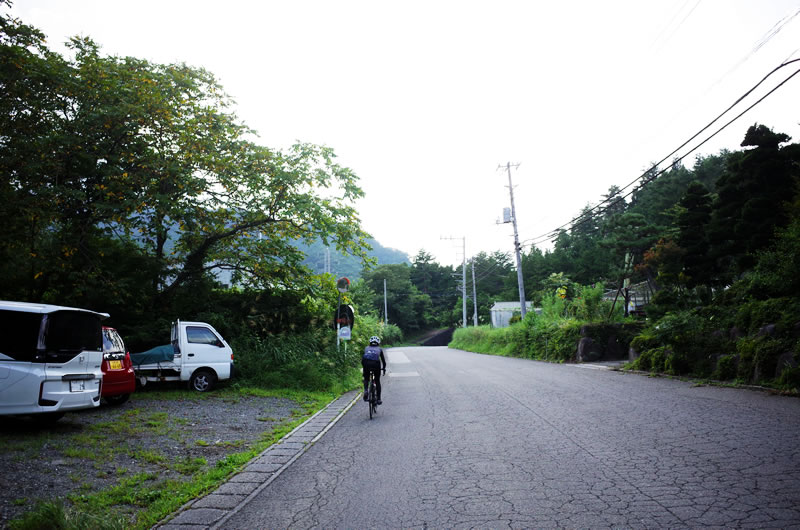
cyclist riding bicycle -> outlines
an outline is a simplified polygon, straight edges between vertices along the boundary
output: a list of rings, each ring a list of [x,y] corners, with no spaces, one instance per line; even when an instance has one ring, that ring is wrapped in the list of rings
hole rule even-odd
[[[364,390],[364,400],[368,401],[368,388],[370,377],[370,373],[374,373],[378,400],[377,404],[382,404],[381,397],[381,385],[380,381],[381,369],[385,375],[386,363],[384,355],[384,351],[380,346],[380,338],[376,336],[372,336],[369,340],[369,345],[365,349],[362,359]]]

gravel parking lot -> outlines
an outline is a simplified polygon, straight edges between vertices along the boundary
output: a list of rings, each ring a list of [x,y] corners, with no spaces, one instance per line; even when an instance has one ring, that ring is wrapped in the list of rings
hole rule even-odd
[[[176,389],[169,391],[135,393],[130,401],[118,407],[103,405],[97,409],[70,413],[54,424],[41,425],[27,418],[3,418],[0,424],[0,512],[0,528],[6,528],[9,521],[29,510],[39,501],[62,499],[72,494],[88,494],[110,488],[129,478],[142,474],[151,474],[159,479],[188,480],[192,473],[211,468],[226,455],[245,451],[301,407],[295,401],[282,398],[245,396],[231,392],[217,391],[202,395]]]

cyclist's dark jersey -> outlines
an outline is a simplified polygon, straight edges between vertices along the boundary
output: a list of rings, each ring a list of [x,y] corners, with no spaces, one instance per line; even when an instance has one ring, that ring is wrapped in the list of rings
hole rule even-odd
[[[361,361],[367,361],[376,362],[380,361],[383,370],[386,368],[386,363],[383,349],[378,346],[370,346],[372,345],[366,347]]]

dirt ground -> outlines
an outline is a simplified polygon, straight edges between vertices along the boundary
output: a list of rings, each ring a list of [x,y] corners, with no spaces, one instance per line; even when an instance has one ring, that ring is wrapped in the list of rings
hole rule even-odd
[[[9,521],[29,510],[39,501],[52,501],[74,493],[88,493],[111,487],[123,480],[141,473],[155,473],[164,478],[185,476],[201,466],[206,470],[228,454],[245,451],[265,433],[290,416],[300,405],[289,399],[244,396],[214,392],[199,397],[183,392],[180,398],[156,398],[143,392],[135,393],[127,403],[116,407],[103,404],[99,408],[70,413],[51,425],[42,425],[27,418],[0,417],[0,528],[6,528]],[[202,457],[206,464],[197,464]]]

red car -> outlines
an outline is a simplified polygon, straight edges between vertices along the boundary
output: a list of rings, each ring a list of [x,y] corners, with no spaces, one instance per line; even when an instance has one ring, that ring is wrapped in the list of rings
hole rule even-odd
[[[126,349],[123,341],[116,329],[108,327],[102,327],[103,339],[103,360],[101,365],[103,376],[101,395],[106,402],[112,405],[120,405],[126,402],[136,387],[136,382],[130,354]]]

